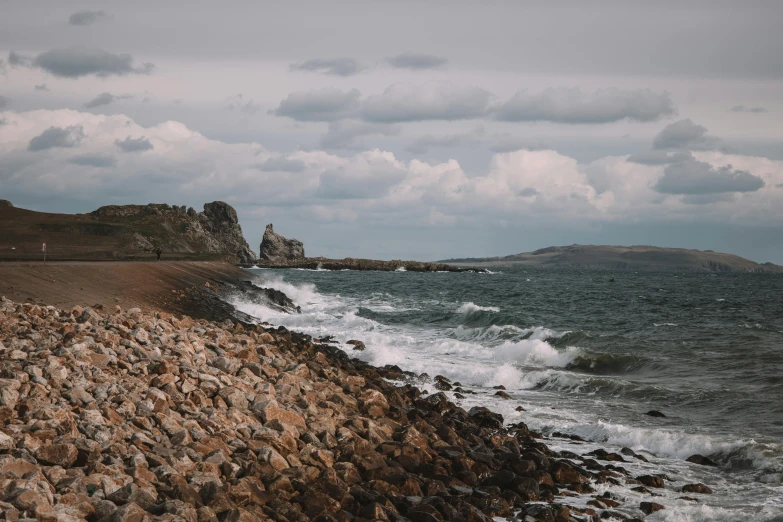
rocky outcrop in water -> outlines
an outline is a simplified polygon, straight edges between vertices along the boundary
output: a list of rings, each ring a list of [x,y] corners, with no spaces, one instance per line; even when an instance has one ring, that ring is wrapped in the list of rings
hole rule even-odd
[[[305,258],[303,243],[295,239],[288,239],[274,232],[272,224],[267,224],[260,246],[259,255],[260,260],[263,260],[276,263],[294,262]]]
[[[259,264],[264,267],[277,268],[296,268],[328,270],[386,271],[435,272],[487,272],[482,268],[460,268],[456,266],[442,263],[394,260],[390,261],[352,258],[338,259],[331,259],[318,257],[290,260],[283,260],[267,262],[261,260]]]

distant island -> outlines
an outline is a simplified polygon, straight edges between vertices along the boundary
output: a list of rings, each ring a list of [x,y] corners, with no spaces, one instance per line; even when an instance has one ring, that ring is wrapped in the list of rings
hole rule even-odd
[[[720,253],[709,250],[695,250],[649,246],[572,245],[547,247],[531,252],[499,257],[444,259],[441,263],[463,266],[480,267],[517,265],[521,266],[542,267],[596,268],[614,270],[689,270],[719,272],[783,273],[783,266],[770,263],[757,263],[733,254]]]

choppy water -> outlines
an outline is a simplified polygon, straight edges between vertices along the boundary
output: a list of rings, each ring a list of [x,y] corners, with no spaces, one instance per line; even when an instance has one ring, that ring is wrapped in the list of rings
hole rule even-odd
[[[303,315],[289,316],[247,303],[236,303],[240,309],[263,320],[318,336],[333,335],[339,341],[363,339],[368,350],[350,353],[375,365],[393,364],[416,373],[442,374],[478,392],[459,401],[465,408],[480,403],[502,413],[508,422],[522,421],[545,434],[556,431],[579,435],[590,442],[581,444],[557,438],[549,445],[583,454],[598,446],[609,449],[627,446],[644,453],[651,462],[623,464],[634,473],[665,472],[672,480],[657,501],[668,507],[648,519],[677,521],[714,520],[783,521],[783,277],[774,275],[683,273],[617,273],[615,283],[602,271],[505,268],[494,274],[480,274],[285,270],[254,270],[268,285],[286,292],[303,309]],[[694,482],[705,482],[716,494],[700,496],[699,504],[680,500],[677,487]],[[610,490],[626,498],[629,515],[640,501],[651,498],[614,486]],[[708,455],[720,465],[716,468],[694,465],[683,460],[695,453]],[[514,400],[494,398],[495,385],[503,385]],[[667,418],[645,416],[648,410],[661,410]]]

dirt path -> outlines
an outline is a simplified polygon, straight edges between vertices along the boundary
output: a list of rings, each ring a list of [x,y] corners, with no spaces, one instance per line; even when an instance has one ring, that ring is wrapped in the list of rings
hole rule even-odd
[[[19,302],[29,301],[66,308],[77,305],[88,306],[100,304],[108,308],[118,304],[124,308],[135,307],[173,312],[180,311],[177,298],[179,293],[194,286],[200,287],[208,283],[232,283],[253,277],[236,266],[222,262],[60,262],[52,263],[12,262],[0,263],[0,295]]]

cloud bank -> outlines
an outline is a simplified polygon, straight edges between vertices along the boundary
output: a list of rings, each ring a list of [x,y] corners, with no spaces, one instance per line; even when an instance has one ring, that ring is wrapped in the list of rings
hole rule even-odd
[[[427,54],[407,52],[386,59],[387,63],[393,67],[414,70],[419,70],[436,69],[445,66],[449,61],[445,58]]]
[[[69,25],[80,26],[88,26],[108,18],[108,14],[104,11],[100,10],[94,11],[84,10],[86,11],[77,11],[70,15],[69,20]]]
[[[303,218],[348,220],[382,224],[390,220],[412,226],[441,226],[461,223],[486,224],[546,219],[548,223],[625,223],[630,220],[669,221],[704,219],[749,223],[783,223],[783,216],[768,211],[783,205],[783,162],[711,151],[695,151],[677,163],[642,165],[612,155],[584,164],[552,150],[519,150],[494,154],[487,167],[467,173],[457,160],[437,162],[403,161],[390,152],[377,149],[361,150],[344,157],[321,151],[298,151],[285,154],[269,152],[259,143],[228,143],[208,138],[174,121],[145,128],[123,115],[105,115],[66,110],[40,111],[6,113],[10,123],[0,127],[0,183],[6,188],[14,179],[14,195],[31,191],[43,197],[74,198],[125,202],[158,200],[162,192],[198,200],[221,198],[249,208],[269,204]],[[421,137],[426,147],[445,146],[472,138],[457,133],[444,140]],[[479,128],[472,135],[481,139]]]
[[[537,94],[530,94],[526,91],[519,91],[510,99],[498,107],[495,113],[496,120],[512,122],[528,122],[545,121],[568,124],[599,124],[627,120],[642,122],[650,122],[676,114],[674,103],[668,93],[656,93],[650,90],[625,91],[618,89],[604,89],[589,93],[577,88],[551,88]]]
[[[366,69],[358,61],[352,58],[335,58],[333,59],[312,59],[299,63],[294,63],[289,66],[290,70],[295,71],[316,72],[328,75],[341,76],[346,77],[358,74]]]
[[[39,68],[57,77],[66,78],[79,78],[92,75],[99,77],[124,76],[135,74],[151,74],[155,67],[153,63],[144,63],[138,66],[134,65],[134,58],[129,54],[115,54],[101,49],[81,48],[63,48],[48,51],[31,58],[12,51],[9,55],[9,63],[16,66],[31,67]]]

